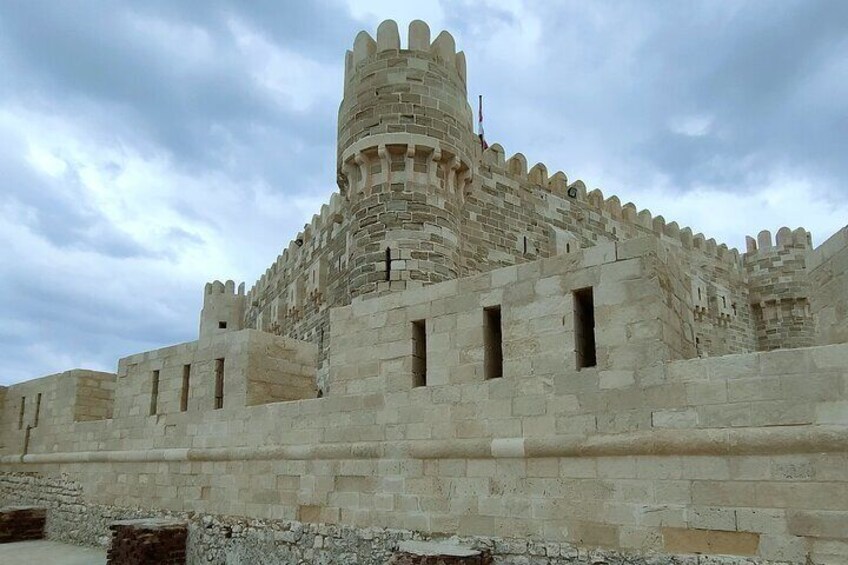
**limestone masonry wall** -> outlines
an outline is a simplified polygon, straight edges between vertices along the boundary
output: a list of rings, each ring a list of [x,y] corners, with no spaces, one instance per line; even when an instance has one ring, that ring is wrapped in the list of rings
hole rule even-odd
[[[810,282],[812,289],[811,312],[815,319],[817,343],[828,344],[848,342],[848,226],[835,234],[811,254],[808,265]]]
[[[111,519],[172,516],[189,522],[189,562],[385,563],[401,540],[451,537],[491,552],[498,564],[624,563],[845,565],[848,554],[848,226],[815,250],[805,229],[762,231],[742,253],[575,180],[516,154],[507,159],[500,144],[482,149],[467,101],[465,57],[446,31],[432,40],[426,23],[414,21],[403,49],[395,22],[381,23],[375,39],[363,31],[346,56],[336,164],[339,189],[248,291],[231,281],[206,284],[198,340],[121,358],[116,374],[73,370],[0,389],[0,502],[47,505],[49,537],[81,543],[105,543]]]
[[[130,357],[122,362],[114,418],[98,422],[64,422],[60,427],[32,429],[28,454],[12,448],[1,459],[4,470],[68,478],[80,484],[86,503],[104,506],[368,527],[399,528],[431,535],[450,533],[524,539],[641,551],[727,553],[797,563],[847,547],[843,534],[832,530],[831,520],[846,520],[846,479],[848,346],[842,345],[696,359],[679,359],[679,318],[666,290],[674,275],[651,247],[641,247],[651,239],[596,246],[573,253],[352,304],[332,312],[331,393],[324,398],[248,406],[235,376],[222,410],[209,409],[200,391],[196,408],[147,415],[149,368],[161,361],[160,378],[164,380],[172,351]],[[594,288],[598,366],[576,369],[572,290]],[[499,304],[503,326],[503,375],[485,379],[483,310]],[[282,340],[250,329],[213,337],[203,346],[176,346],[195,359],[237,355],[255,338]],[[411,321],[427,321],[427,386],[413,386]],[[176,392],[159,383],[162,407],[175,402]],[[18,440],[22,432],[4,425],[4,434]],[[42,380],[46,391],[59,377]]]

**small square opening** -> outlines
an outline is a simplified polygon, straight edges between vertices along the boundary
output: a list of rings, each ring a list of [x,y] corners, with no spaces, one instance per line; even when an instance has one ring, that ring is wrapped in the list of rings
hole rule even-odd
[[[226,329],[227,327],[227,322],[225,321],[219,321],[218,324],[218,328],[221,329]]]

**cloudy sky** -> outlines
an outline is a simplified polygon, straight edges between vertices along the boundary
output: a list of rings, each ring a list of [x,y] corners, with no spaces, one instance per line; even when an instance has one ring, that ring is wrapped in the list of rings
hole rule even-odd
[[[654,211],[733,246],[743,247],[745,235],[786,225],[810,229],[817,245],[848,220],[848,1],[693,2],[530,2],[495,0],[477,3],[325,1],[225,1],[54,2],[45,0],[0,3],[0,357],[0,385],[78,366],[113,371],[120,356],[195,338],[204,282],[217,278],[246,280],[248,288],[335,188],[335,122],[341,94],[344,53],[360,28],[374,33],[381,19],[396,18],[403,34],[410,19],[425,19],[434,31],[449,29],[468,56],[469,96],[485,95],[487,138],[548,167]]]

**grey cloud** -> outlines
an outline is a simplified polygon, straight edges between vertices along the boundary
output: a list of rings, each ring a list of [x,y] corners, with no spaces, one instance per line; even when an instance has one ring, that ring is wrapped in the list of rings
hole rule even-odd
[[[0,21],[0,30],[10,63],[16,71],[3,93],[7,99],[29,93],[57,100],[60,96],[64,105],[118,138],[143,147],[149,144],[169,151],[181,167],[191,171],[206,170],[211,164],[241,176],[255,175],[282,181],[281,168],[294,169],[303,159],[286,157],[292,152],[282,151],[290,141],[288,132],[295,131],[306,143],[320,143],[331,130],[314,126],[318,123],[328,123],[334,109],[322,108],[322,119],[283,112],[275,102],[256,92],[242,62],[232,55],[236,50],[225,24],[227,17],[237,16],[273,29],[304,28],[296,10],[286,9],[294,18],[281,17],[282,10],[277,9],[276,18],[266,18],[261,5],[254,6],[251,12],[242,13],[235,6],[223,2],[197,8],[198,20],[189,20],[189,12],[145,5],[143,15],[160,19],[171,12],[178,22],[196,26],[208,33],[217,59],[214,65],[188,71],[178,68],[162,52],[151,48],[130,22],[139,7],[128,8],[119,4],[61,4],[18,3],[6,6]],[[315,17],[314,6],[301,16],[307,19]],[[285,40],[288,36],[282,32],[274,38]],[[328,24],[315,29],[333,29]],[[335,54],[342,62],[343,51]],[[271,27],[272,20],[282,23]],[[309,54],[322,54],[320,49]]]

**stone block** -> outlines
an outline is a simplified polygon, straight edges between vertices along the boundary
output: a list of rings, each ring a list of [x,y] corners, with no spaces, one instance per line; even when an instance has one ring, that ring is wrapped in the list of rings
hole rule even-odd
[[[757,554],[760,540],[759,534],[746,532],[736,532],[662,527],[663,546],[666,551],[674,553],[698,553],[712,555],[717,554],[743,556],[752,556]]]
[[[789,533],[798,536],[804,536],[816,538],[841,539],[845,538],[848,531],[848,511],[790,511],[787,516]]]
[[[671,428],[675,429],[684,428],[693,428],[698,426],[698,414],[696,410],[692,408],[677,410],[662,410],[652,412],[652,426],[655,428]]]

